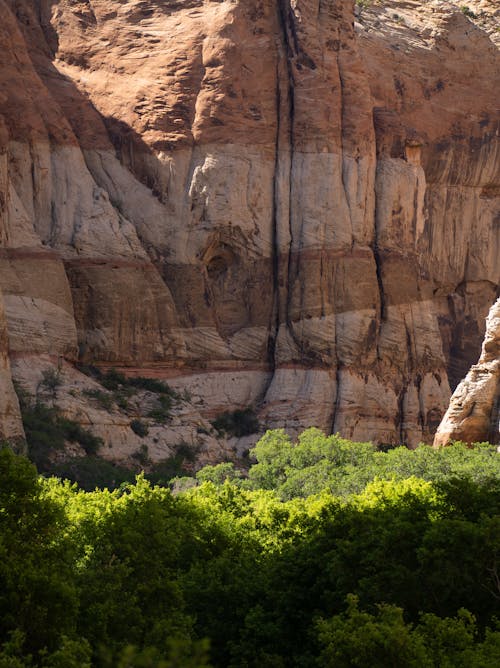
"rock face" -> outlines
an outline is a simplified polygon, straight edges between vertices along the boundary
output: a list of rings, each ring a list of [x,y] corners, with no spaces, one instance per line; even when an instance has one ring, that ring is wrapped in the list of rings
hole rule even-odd
[[[469,2],[479,17],[475,24],[452,2],[385,2],[355,16],[354,1],[331,0],[0,0],[0,240],[0,285],[3,292],[10,354],[18,369],[60,359],[121,367],[132,373],[171,379],[200,398],[206,415],[253,403],[264,426],[294,429],[313,424],[349,437],[389,443],[431,440],[454,388],[479,352],[487,309],[497,297],[500,205],[498,86],[500,73],[495,1]]]
[[[500,298],[491,309],[487,321],[486,333],[479,362],[471,368],[465,379],[458,386],[451,399],[450,405],[437,431],[434,442],[436,446],[446,445],[452,440],[461,440],[469,443],[487,441],[494,443],[500,443],[499,421],[500,417]]]

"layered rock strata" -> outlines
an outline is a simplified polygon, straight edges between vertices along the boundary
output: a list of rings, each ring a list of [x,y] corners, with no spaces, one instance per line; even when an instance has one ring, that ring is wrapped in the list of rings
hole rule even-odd
[[[500,443],[499,423],[500,419],[500,298],[491,309],[487,321],[486,333],[480,358],[477,364],[473,366],[465,378],[456,389],[451,399],[449,407],[437,431],[434,441],[435,446],[447,445],[451,440],[460,440],[469,443],[487,441],[494,443]]]
[[[445,410],[450,392],[479,353],[484,317],[497,292],[500,206],[498,85],[500,54],[490,34],[495,3],[484,2],[485,24],[475,24],[451,2],[389,2],[373,6],[355,21],[353,1],[321,0],[119,0],[0,0],[0,105],[5,149],[0,170],[1,237],[0,282],[3,291],[10,353],[18,370],[48,359],[118,366],[130,373],[166,378],[196,395],[208,416],[232,407],[257,406],[262,425],[294,429],[313,424],[348,437],[390,443],[430,440]]]

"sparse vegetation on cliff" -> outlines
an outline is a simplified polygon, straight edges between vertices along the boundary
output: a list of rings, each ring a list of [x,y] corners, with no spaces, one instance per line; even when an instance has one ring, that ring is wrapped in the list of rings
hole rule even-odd
[[[462,5],[461,7],[460,5],[460,9],[464,15],[468,17],[473,19],[477,18],[475,12],[466,5]]]
[[[363,11],[368,8],[373,4],[373,0],[356,0],[356,6],[358,13],[359,16],[361,16]]]
[[[244,409],[240,409],[230,412],[226,412],[218,416],[211,424],[219,433],[237,437],[242,437],[256,433],[259,429],[259,423],[254,410],[250,407]]]
[[[50,472],[56,454],[63,452],[68,442],[79,444],[87,455],[96,455],[104,443],[102,439],[96,436],[77,422],[62,415],[57,406],[49,406],[38,399],[34,399],[30,394],[17,385],[16,390],[18,396],[27,444],[29,457],[36,465],[41,472]]]
[[[131,413],[132,409],[130,403],[132,398],[140,392],[146,397],[151,405],[143,417],[148,417],[160,424],[166,423],[170,418],[173,407],[183,402],[192,401],[188,391],[181,393],[173,389],[165,382],[157,379],[140,376],[134,377],[128,377],[116,369],[112,368],[103,373],[99,368],[92,366],[80,366],[79,370],[97,380],[104,389],[95,389],[85,390],[84,394],[98,403],[104,410],[111,410],[114,404],[123,411]],[[131,428],[139,435],[145,435],[136,431],[132,425],[136,425],[142,421],[138,418],[132,421]],[[143,427],[147,429],[147,424],[143,422]]]
[[[148,425],[138,419],[131,420],[130,426],[133,432],[139,436],[144,437],[148,435],[149,431]]]

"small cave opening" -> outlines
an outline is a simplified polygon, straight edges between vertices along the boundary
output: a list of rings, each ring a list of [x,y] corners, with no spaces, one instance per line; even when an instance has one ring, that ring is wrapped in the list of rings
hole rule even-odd
[[[212,250],[209,255],[205,257],[205,265],[208,277],[213,281],[217,281],[225,278],[229,269],[234,263],[236,260],[236,256],[230,248],[224,244]]]
[[[221,255],[216,255],[208,262],[206,266],[208,275],[212,280],[218,280],[219,278],[223,278],[227,271],[228,267],[227,259]]]

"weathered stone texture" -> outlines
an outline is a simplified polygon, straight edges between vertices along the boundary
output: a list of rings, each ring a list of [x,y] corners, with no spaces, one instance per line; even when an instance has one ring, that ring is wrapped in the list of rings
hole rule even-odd
[[[207,407],[256,404],[265,425],[295,428],[311,424],[354,438],[391,443],[430,440],[447,406],[450,393],[479,352],[487,309],[497,297],[500,205],[499,113],[500,59],[494,25],[498,12],[493,1],[470,2],[481,15],[474,24],[449,1],[376,3],[356,20],[353,0],[164,0],[145,3],[138,0],[0,0],[0,217],[0,282],[4,295],[10,350],[18,356],[33,352],[145,370],[206,390]],[[233,371],[245,390],[227,395],[225,385]]]
[[[460,440],[470,443],[489,440],[494,443],[500,443],[500,298],[492,307],[488,316],[485,337],[480,358],[477,364],[473,365],[466,377],[456,389],[451,399],[450,405],[437,431],[434,441],[435,446],[447,445],[451,440]]]

